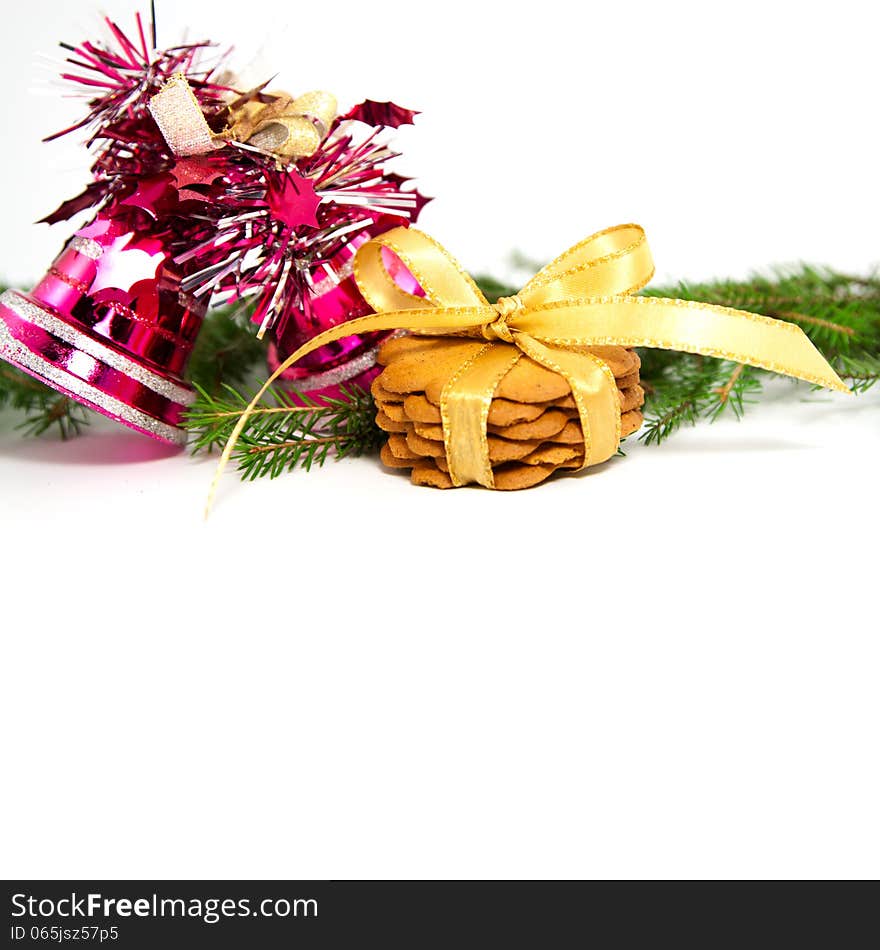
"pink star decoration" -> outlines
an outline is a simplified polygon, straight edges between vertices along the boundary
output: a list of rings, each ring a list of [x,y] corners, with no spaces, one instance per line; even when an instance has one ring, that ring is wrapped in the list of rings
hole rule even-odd
[[[293,229],[302,226],[318,227],[318,222],[316,213],[320,200],[311,181],[290,168],[270,185],[267,195],[267,202],[274,216]]]

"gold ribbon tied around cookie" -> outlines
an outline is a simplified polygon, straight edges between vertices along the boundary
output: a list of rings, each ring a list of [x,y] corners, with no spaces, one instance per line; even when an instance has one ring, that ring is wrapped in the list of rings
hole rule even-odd
[[[237,141],[271,154],[281,161],[289,161],[312,156],[328,133],[337,111],[336,99],[329,93],[320,91],[310,92],[295,98],[285,92],[262,93],[258,90],[241,97],[230,104],[227,126],[220,134],[212,131],[184,74],[175,74],[150,101],[149,108],[172,152],[179,157],[206,154],[230,141]]]
[[[415,228],[397,228],[373,239],[358,250],[353,268],[359,289],[375,313],[329,329],[302,346],[280,365],[255,397],[233,431],[220,460],[211,496],[249,415],[275,380],[302,357],[326,344],[349,335],[401,328],[420,335],[462,335],[486,340],[485,346],[460,366],[442,390],[440,411],[449,473],[455,486],[475,482],[494,488],[487,438],[487,417],[496,386],[523,355],[564,377],[573,392],[582,427],[585,449],[583,467],[601,463],[616,453],[620,437],[620,404],[615,380],[609,366],[583,348],[605,345],[670,349],[735,361],[804,380],[833,390],[850,391],[800,328],[794,324],[735,309],[682,300],[636,295],[654,274],[653,262],[643,228],[629,223],[598,232],[560,255],[527,283],[516,295],[490,304],[469,275],[441,245]],[[405,292],[389,273],[387,252],[392,252],[407,267],[424,292],[424,297]]]

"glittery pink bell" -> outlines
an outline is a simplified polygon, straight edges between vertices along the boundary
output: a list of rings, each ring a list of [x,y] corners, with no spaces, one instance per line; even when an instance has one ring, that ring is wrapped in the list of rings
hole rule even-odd
[[[187,437],[180,420],[184,409],[194,399],[194,391],[182,377],[204,315],[204,306],[179,288],[184,274],[168,250],[174,235],[159,231],[154,218],[141,209],[112,203],[70,240],[39,283],[29,294],[10,289],[0,296],[0,356],[51,387],[81,403],[140,432],[166,442],[181,445]]]
[[[358,248],[386,227],[374,227],[358,233],[332,260],[323,264],[317,275],[312,275],[312,291],[306,299],[306,306],[296,309],[281,333],[278,342],[269,346],[268,363],[272,371],[301,345],[330,327],[373,312],[359,292],[352,270],[353,259]],[[379,332],[348,337],[320,348],[297,362],[280,377],[296,393],[302,393],[312,398],[339,397],[341,386],[355,385],[367,390],[381,369],[376,363],[378,348],[393,332]],[[386,266],[400,288],[422,297],[424,292],[399,259],[385,249]]]

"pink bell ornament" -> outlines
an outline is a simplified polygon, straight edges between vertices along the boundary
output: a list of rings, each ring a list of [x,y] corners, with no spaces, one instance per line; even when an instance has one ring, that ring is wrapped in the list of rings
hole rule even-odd
[[[320,332],[338,324],[371,313],[371,309],[358,290],[352,269],[354,255],[358,248],[373,237],[389,229],[384,218],[380,223],[355,235],[335,256],[312,275],[309,295],[304,297],[301,305],[293,311],[276,343],[270,344],[268,356],[269,369],[274,372],[284,359]],[[283,373],[281,378],[295,396],[298,392],[314,399],[340,396],[340,387],[358,386],[366,391],[382,369],[376,362],[379,346],[392,335],[389,331],[347,337],[316,350]],[[423,290],[396,256],[387,255],[386,266],[400,287],[417,296],[424,296]]]
[[[114,203],[68,242],[42,279],[29,294],[10,289],[0,296],[0,357],[65,395],[138,431],[168,443],[183,444],[187,434],[180,424],[183,411],[196,395],[183,376],[204,315],[204,305],[179,289],[183,275],[170,254],[173,236],[163,232],[146,213],[130,206],[121,208]]]
[[[70,46],[63,78],[88,100],[85,118],[51,138],[88,128],[88,147],[96,146],[92,184],[43,220],[51,225],[91,208],[96,213],[90,224],[77,231],[30,294],[11,289],[0,296],[0,356],[33,377],[77,401],[140,432],[169,443],[181,445],[187,437],[180,418],[195,394],[183,376],[204,315],[206,301],[184,292],[182,284],[190,269],[176,260],[194,239],[193,206],[202,196],[183,191],[174,156],[150,111],[150,102],[175,75],[187,76],[194,99],[207,116],[223,113],[226,88],[211,82],[212,70],[199,70],[196,61],[208,43],[192,44],[165,51],[155,49],[155,26],[147,30],[138,14],[135,39],[128,38],[109,18],[104,21],[110,35],[106,41]]]

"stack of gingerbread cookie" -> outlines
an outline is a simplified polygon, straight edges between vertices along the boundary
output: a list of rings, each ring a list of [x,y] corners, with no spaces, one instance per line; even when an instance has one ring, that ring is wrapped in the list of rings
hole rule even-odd
[[[485,345],[484,341],[466,338],[404,336],[387,342],[380,351],[379,362],[385,368],[371,385],[378,411],[377,424],[390,435],[381,452],[382,461],[391,468],[411,469],[413,483],[441,488],[453,487],[446,460],[440,410],[441,391],[462,364]],[[576,405],[565,379],[523,356],[497,386],[488,415],[488,442],[496,488],[510,490],[525,488],[540,483],[556,471],[581,467],[584,454],[583,436]],[[621,403],[621,438],[634,433],[642,423],[643,388],[639,385],[639,358],[633,351],[615,345],[584,348],[604,360],[615,376]]]

